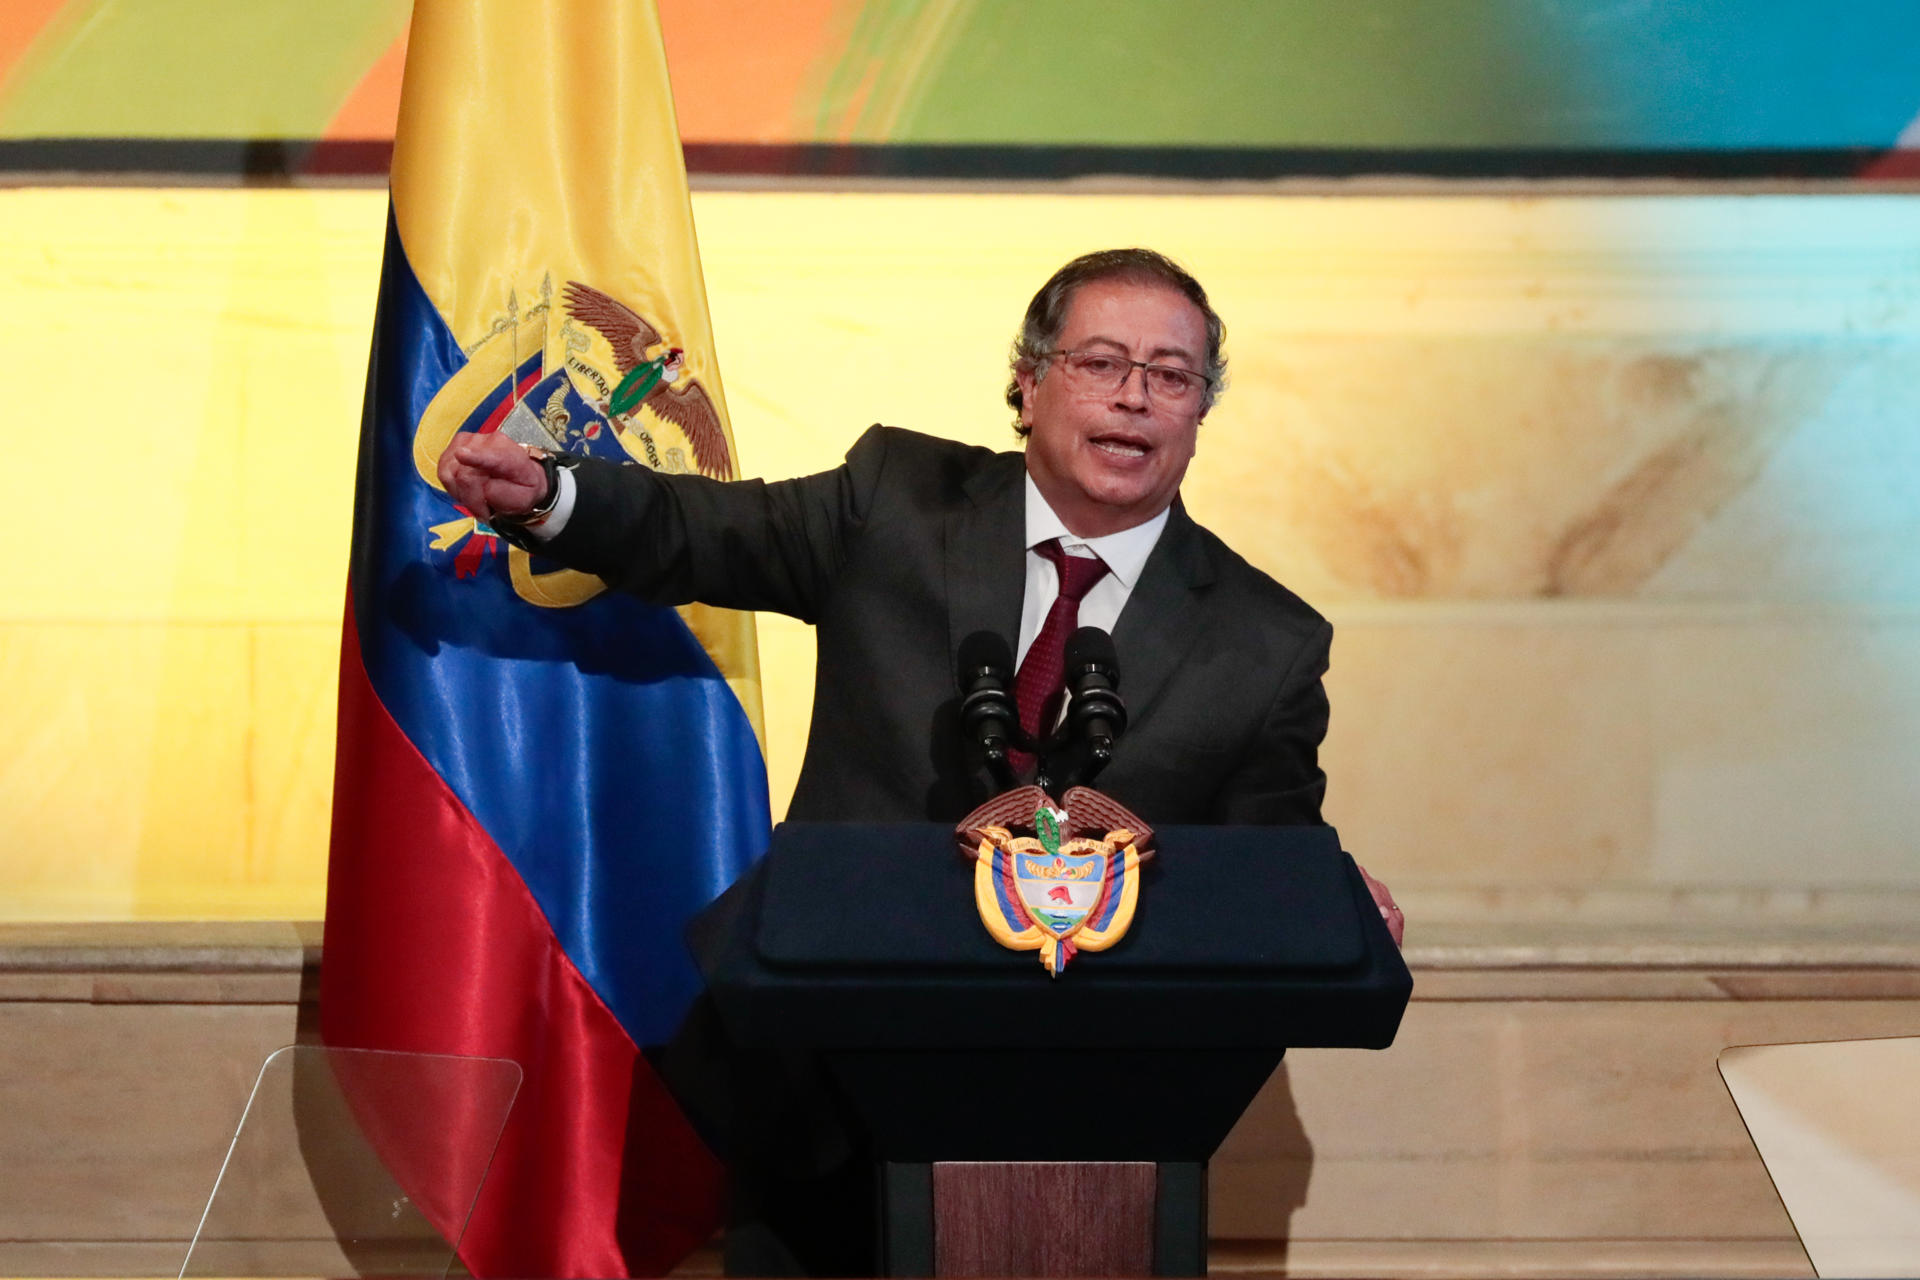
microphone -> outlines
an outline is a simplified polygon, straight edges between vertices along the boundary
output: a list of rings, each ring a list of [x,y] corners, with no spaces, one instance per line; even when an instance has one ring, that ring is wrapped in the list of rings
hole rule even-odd
[[[1013,654],[1006,638],[994,632],[983,630],[966,635],[959,646],[958,681],[962,697],[959,712],[966,738],[980,748],[994,774],[1005,785],[1012,786],[1012,770],[1006,754],[1019,732],[1018,710],[1008,689],[1013,677]]]
[[[1110,635],[1099,627],[1081,627],[1069,638],[1065,647],[1065,681],[1072,698],[1067,717],[1070,733],[1085,745],[1089,756],[1082,781],[1089,784],[1093,776],[1110,761],[1115,741],[1127,727],[1127,713],[1118,692],[1120,677],[1117,655]]]

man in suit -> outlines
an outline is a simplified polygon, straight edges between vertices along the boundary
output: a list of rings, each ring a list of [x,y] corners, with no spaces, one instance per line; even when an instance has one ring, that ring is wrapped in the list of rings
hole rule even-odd
[[[653,601],[787,612],[817,627],[818,673],[808,748],[788,816],[824,820],[958,820],[992,790],[959,729],[955,663],[961,639],[983,629],[1015,640],[1023,727],[1043,733],[1059,716],[1061,643],[1076,624],[1111,630],[1131,722],[1098,786],[1151,823],[1318,824],[1325,779],[1316,761],[1329,710],[1322,686],[1332,629],[1317,613],[1189,518],[1178,498],[1201,423],[1223,385],[1222,324],[1195,278],[1157,253],[1134,249],[1088,254],[1064,266],[1032,299],[1016,342],[1009,396],[1026,450],[1000,453],[885,427],[870,428],[835,470],[791,480],[722,482],[593,460],[543,457],[497,435],[458,436],[442,454],[438,474],[449,495],[479,518],[546,556]],[[811,1199],[795,1178],[782,1195],[810,1208],[773,1229],[788,1242],[824,1223],[848,1192],[816,1177]],[[855,1274],[861,1260],[816,1239],[791,1255],[814,1273]],[[1403,924],[1386,886],[1367,880],[1397,942]],[[787,1119],[815,1114],[805,1102],[783,1110]]]
[[[1088,254],[1063,267],[1034,298],[1017,341],[1009,398],[1026,451],[1002,454],[888,428],[869,429],[835,470],[794,480],[721,482],[589,459],[540,461],[501,436],[458,436],[441,457],[439,478],[457,502],[554,559],[654,601],[782,611],[817,626],[819,664],[809,745],[789,812],[795,819],[956,820],[988,794],[958,730],[954,661],[961,638],[984,629],[1010,638],[1024,661],[1059,596],[1060,559],[1098,558],[1105,567],[1078,603],[1078,623],[1112,630],[1131,721],[1099,785],[1150,822],[1318,823],[1325,780],[1316,759],[1328,716],[1322,684],[1332,629],[1323,618],[1188,517],[1177,495],[1201,425],[1223,383],[1222,325],[1198,282],[1171,261],[1143,249]]]

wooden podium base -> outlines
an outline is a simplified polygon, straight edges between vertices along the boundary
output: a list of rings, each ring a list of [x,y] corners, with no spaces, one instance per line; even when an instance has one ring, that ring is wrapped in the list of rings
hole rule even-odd
[[[892,1276],[959,1277],[1202,1276],[1206,1271],[1205,1165],[1194,1163],[1107,1162],[944,1162],[884,1164],[882,1183],[885,1274]]]

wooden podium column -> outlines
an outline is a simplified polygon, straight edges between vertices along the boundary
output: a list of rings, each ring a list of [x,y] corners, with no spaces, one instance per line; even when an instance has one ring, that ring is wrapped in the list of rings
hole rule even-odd
[[[943,1277],[1132,1277],[1205,1275],[1204,1165],[1142,1162],[940,1162],[886,1165],[886,1274]]]

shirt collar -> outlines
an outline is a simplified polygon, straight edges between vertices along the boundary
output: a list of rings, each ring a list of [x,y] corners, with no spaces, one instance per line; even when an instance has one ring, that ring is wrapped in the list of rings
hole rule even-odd
[[[1120,532],[1095,538],[1083,538],[1071,533],[1043,497],[1029,472],[1025,477],[1025,546],[1029,550],[1049,540],[1060,539],[1065,546],[1081,545],[1090,549],[1104,561],[1113,577],[1128,590],[1132,589],[1169,519],[1170,507],[1141,524]]]

